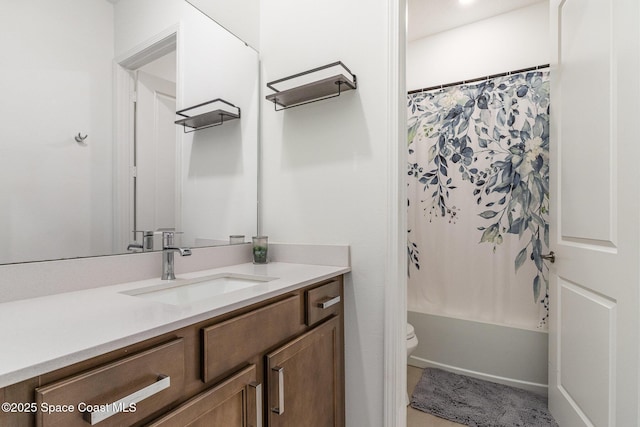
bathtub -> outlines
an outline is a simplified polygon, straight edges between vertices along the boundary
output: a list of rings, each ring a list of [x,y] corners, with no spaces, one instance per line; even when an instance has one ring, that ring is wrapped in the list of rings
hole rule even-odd
[[[497,324],[487,323],[440,315],[408,311],[408,320],[414,327],[419,344],[408,361],[409,365],[421,368],[434,367],[477,378],[529,390],[547,396],[548,333],[544,331],[525,329]]]

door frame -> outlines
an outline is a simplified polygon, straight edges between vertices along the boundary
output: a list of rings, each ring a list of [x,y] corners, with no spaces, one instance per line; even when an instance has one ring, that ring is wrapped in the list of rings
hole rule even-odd
[[[406,351],[407,295],[407,248],[406,169],[407,159],[406,140],[407,136],[406,85],[406,30],[407,0],[388,0],[388,78],[387,93],[388,137],[387,178],[388,188],[387,192],[388,222],[385,287],[383,348],[384,366],[383,424],[387,427],[406,427],[407,356]]]
[[[133,217],[134,195],[132,190],[133,186],[134,149],[135,129],[135,116],[134,99],[136,88],[136,81],[135,70],[175,50],[179,59],[180,25],[174,25],[150,38],[114,59],[113,64],[114,86],[114,150],[113,209],[114,227],[113,246],[116,253],[125,253],[127,245],[134,240],[132,233],[134,221]],[[180,63],[177,59],[176,92],[176,105],[182,105],[181,98],[182,91]],[[181,151],[178,151],[176,162],[176,176],[182,176],[182,164]],[[176,140],[178,147],[183,147],[184,134],[180,133]],[[181,224],[181,210],[176,208],[176,225]],[[176,199],[178,206],[181,204],[180,187],[179,185]]]

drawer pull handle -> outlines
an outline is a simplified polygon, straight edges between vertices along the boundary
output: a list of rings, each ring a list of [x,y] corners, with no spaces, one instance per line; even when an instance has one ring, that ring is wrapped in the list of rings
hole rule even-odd
[[[94,425],[116,414],[129,409],[130,405],[139,403],[143,400],[156,394],[161,391],[170,387],[170,377],[165,375],[159,375],[156,382],[116,401],[110,404],[106,405],[107,411],[84,412],[84,420],[93,425]]]
[[[276,366],[271,369],[278,374],[278,406],[271,408],[271,411],[278,415],[284,414],[284,368]]]
[[[317,303],[317,307],[321,308],[322,309],[326,309],[340,302],[341,300],[341,296],[337,295],[339,296],[331,297],[330,297],[325,300],[321,302]]]
[[[249,400],[248,405],[249,411],[255,410],[255,424],[249,427],[262,427],[262,403],[263,399],[262,392],[262,384],[258,383],[254,381],[254,382],[249,383],[249,389],[253,391],[253,393],[249,393]],[[248,416],[248,420],[252,418],[252,414]]]

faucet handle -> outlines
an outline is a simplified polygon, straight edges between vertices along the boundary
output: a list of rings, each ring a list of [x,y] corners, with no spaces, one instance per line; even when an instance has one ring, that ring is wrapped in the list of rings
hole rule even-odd
[[[149,230],[132,230],[132,233],[134,233],[134,239],[136,238],[137,234],[137,233],[141,233],[143,238],[151,237],[155,234],[153,231]]]
[[[168,235],[182,234],[185,232],[180,231],[176,231],[175,228],[158,228],[154,234],[157,234],[165,236]]]
[[[175,234],[183,234],[183,232],[181,231],[175,231],[175,228],[158,228],[156,232],[158,234],[162,234],[163,246],[165,248],[173,245],[174,243],[173,239],[174,239]]]
[[[151,230],[131,230],[134,234],[134,240],[136,240],[136,237],[137,233],[142,233],[142,240],[143,250],[147,251],[149,250],[153,250],[153,237],[155,233]]]
[[[152,237],[154,234],[155,233],[151,230],[132,230],[132,233],[134,233],[134,239],[136,238],[137,234],[137,233],[141,233],[143,238]]]

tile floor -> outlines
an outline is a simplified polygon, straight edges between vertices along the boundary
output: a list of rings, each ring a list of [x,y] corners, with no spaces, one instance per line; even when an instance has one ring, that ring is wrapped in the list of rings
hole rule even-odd
[[[414,409],[410,406],[407,406],[407,427],[464,427],[463,425],[439,418],[424,412]],[[409,394],[409,398],[422,375],[422,369],[408,365],[407,378],[407,385]]]

